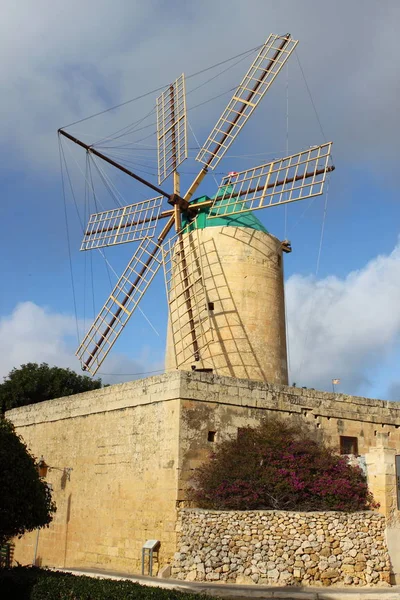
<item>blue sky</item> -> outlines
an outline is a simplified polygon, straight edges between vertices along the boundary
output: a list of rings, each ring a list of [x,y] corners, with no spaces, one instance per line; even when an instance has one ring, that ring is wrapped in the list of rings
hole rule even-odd
[[[0,376],[27,360],[80,368],[74,356],[76,341],[76,317],[73,303],[56,134],[57,128],[169,83],[183,71],[188,75],[261,44],[270,33],[289,33],[300,42],[296,50],[324,132],[318,123],[297,59],[294,54],[229,154],[217,167],[216,182],[229,170],[240,170],[282,155],[288,138],[290,153],[332,139],[336,171],[331,175],[319,268],[316,274],[325,197],[290,206],[257,213],[273,235],[290,238],[294,251],[285,260],[291,382],[329,390],[331,378],[340,377],[342,392],[394,399],[400,399],[400,309],[400,201],[397,182],[399,125],[398,106],[400,88],[398,71],[399,43],[395,28],[400,16],[400,5],[394,1],[340,0],[333,4],[311,0],[274,2],[259,0],[244,3],[234,0],[203,1],[199,3],[125,0],[55,3],[48,0],[12,2],[4,0],[0,41],[2,55],[9,58],[0,66],[3,86],[0,102],[0,184],[3,215],[0,262],[3,278],[3,293],[0,297]],[[130,374],[162,370],[167,312],[161,272],[141,306],[160,335],[156,334],[140,313],[136,313],[101,370],[105,380],[118,381],[133,378]],[[80,334],[92,315],[92,277],[82,275],[90,270],[90,258],[79,252],[81,232],[71,197],[66,198]],[[145,116],[154,105],[156,94],[72,127],[71,132],[91,142]],[[187,96],[189,108],[222,93],[239,82],[251,59],[251,55],[235,66],[236,61],[187,81],[188,92],[228,66],[227,72]],[[203,143],[229,98],[226,94],[189,112],[189,121],[198,139]],[[84,185],[78,167],[85,169],[84,151],[64,145],[82,218],[84,211]],[[97,255],[92,258],[95,308],[100,308],[110,289],[103,259]],[[149,196],[147,191],[105,169],[129,203]],[[155,135],[142,142],[150,146],[130,157],[138,167],[153,173]],[[129,245],[106,251],[111,264],[119,273],[134,250]],[[182,166],[182,188],[189,184],[200,165],[191,158]],[[199,192],[213,194],[217,185],[210,174]],[[154,133],[155,127],[144,129],[145,135]],[[189,148],[197,144],[190,133]],[[151,126],[152,116],[142,124]]]

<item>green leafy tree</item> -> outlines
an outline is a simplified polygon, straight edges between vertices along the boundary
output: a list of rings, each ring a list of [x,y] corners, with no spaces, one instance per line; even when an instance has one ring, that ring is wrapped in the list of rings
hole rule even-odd
[[[325,446],[311,430],[297,423],[271,416],[254,429],[249,427],[239,430],[237,438],[222,442],[208,461],[198,469],[195,475],[195,485],[189,492],[190,499],[200,507],[224,510],[249,510],[264,509],[309,511],[314,510],[336,510],[349,511],[366,510],[377,507],[368,489],[366,478],[359,467],[350,465],[346,457],[338,455],[330,448]]]
[[[0,386],[0,404],[3,413],[7,410],[21,406],[88,391],[100,388],[103,385],[100,379],[93,380],[86,376],[78,374],[67,368],[51,367],[46,363],[27,363],[18,368],[14,368],[8,375]]]
[[[14,427],[10,421],[0,417],[0,545],[4,544],[10,538],[49,524],[56,509],[55,505],[51,498],[51,493],[45,482],[40,479],[34,459],[30,454],[21,438],[15,432]]]

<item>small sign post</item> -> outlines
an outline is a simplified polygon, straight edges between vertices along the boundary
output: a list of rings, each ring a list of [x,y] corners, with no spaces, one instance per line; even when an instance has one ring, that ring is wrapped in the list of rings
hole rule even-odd
[[[144,575],[145,565],[145,558],[147,553],[149,560],[149,575],[152,576],[153,558],[153,553],[157,553],[157,561],[158,559],[158,553],[160,545],[160,540],[147,540],[142,548],[142,575]]]

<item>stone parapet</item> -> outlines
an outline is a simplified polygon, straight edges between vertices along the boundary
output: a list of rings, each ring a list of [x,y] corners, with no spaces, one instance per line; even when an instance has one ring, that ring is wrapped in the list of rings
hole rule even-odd
[[[307,410],[315,415],[340,418],[367,422],[400,426],[400,403],[322,391],[308,388],[301,388],[252,380],[218,376],[208,373],[187,373],[181,372],[180,389],[180,398],[262,409],[270,409],[303,413]]]
[[[7,412],[7,417],[11,419],[17,428],[37,423],[53,421],[122,409],[134,406],[177,399],[223,404],[262,409],[270,409],[302,413],[306,410],[315,415],[391,425],[400,427],[400,403],[314,390],[309,388],[300,388],[252,380],[218,376],[211,373],[190,372],[174,370],[161,375],[110,386],[100,389],[17,408]]]
[[[104,413],[171,400],[179,398],[181,374],[178,370],[170,373],[110,386],[95,390],[12,409],[5,414],[11,420],[17,428],[27,426]]]

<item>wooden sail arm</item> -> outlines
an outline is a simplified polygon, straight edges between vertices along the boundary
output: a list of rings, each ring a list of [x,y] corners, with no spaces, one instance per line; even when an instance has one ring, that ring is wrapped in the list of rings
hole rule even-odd
[[[82,370],[89,370],[92,363],[96,358],[96,356],[101,350],[108,336],[111,332],[116,321],[121,313],[126,310],[125,307],[129,301],[132,294],[151,264],[159,249],[160,245],[164,240],[173,226],[175,221],[173,214],[169,219],[162,231],[158,237],[154,250],[150,254],[134,281],[122,299],[118,303],[118,307],[109,322],[105,326],[99,335],[92,348],[88,353],[88,358],[82,362]]]
[[[291,177],[287,177],[274,183],[271,183],[264,186],[263,185],[246,190],[237,192],[232,192],[228,197],[238,197],[249,194],[278,187],[301,180],[331,172],[335,170],[335,166],[333,165],[313,171],[312,171],[296,176]]]
[[[235,193],[232,193],[231,197],[238,197],[247,193],[251,193],[273,188],[275,186],[279,186],[283,185],[318,175],[319,175],[325,172],[328,173],[335,170],[335,166],[331,165],[326,168],[320,169],[316,171],[307,172],[304,174],[293,177],[289,177],[267,185],[268,186],[260,186],[247,191],[243,191]],[[146,223],[160,219],[168,218],[174,215],[174,210],[167,210],[160,213],[158,217],[153,217],[136,221],[131,221],[121,225],[120,229]],[[191,206],[191,210],[196,212],[201,209],[209,207],[214,204],[214,200],[212,199]],[[115,230],[118,226],[101,229],[99,232],[109,232]],[[91,235],[91,231],[85,235]]]
[[[263,72],[260,77],[255,83],[253,88],[249,92],[246,98],[243,102],[235,117],[227,128],[222,137],[216,144],[213,150],[211,151],[210,156],[206,163],[207,168],[213,160],[214,157],[218,152],[243,114],[248,104],[249,104],[266,77],[271,68],[290,39],[290,34],[286,34],[276,52],[270,60],[268,65]]]

